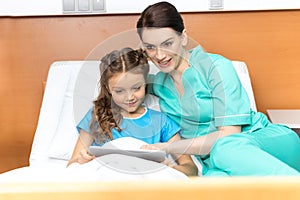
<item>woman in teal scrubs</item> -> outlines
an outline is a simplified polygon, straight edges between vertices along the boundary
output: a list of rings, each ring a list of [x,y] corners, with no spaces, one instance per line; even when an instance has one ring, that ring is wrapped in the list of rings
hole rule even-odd
[[[182,127],[181,136],[186,139],[171,144],[159,143],[144,148],[159,148],[171,153],[196,155],[203,167],[202,174],[206,176],[251,176],[300,175],[300,140],[296,133],[287,127],[270,123],[265,115],[251,110],[248,96],[240,81],[231,61],[219,55],[207,53],[199,45],[190,51],[185,49],[188,39],[182,18],[174,6],[166,2],[160,2],[147,7],[141,15],[137,23],[137,30],[143,45],[151,61],[161,70],[150,82],[150,91],[159,97],[160,109]]]

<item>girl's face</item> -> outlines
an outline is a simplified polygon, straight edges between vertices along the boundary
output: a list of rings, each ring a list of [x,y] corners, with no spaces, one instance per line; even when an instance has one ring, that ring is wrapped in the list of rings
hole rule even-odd
[[[125,73],[120,73],[116,74],[108,80],[109,89],[112,95],[112,99],[115,103],[116,105],[120,107],[121,111],[121,114],[125,117],[133,117],[138,116],[144,112],[144,109],[140,106],[142,103],[144,99],[145,95],[145,87],[146,85],[145,80],[143,74],[139,74],[129,72]]]
[[[168,73],[176,69],[180,70],[181,59],[185,52],[185,47],[187,43],[187,36],[185,31],[183,31],[182,35],[178,35],[173,29],[169,28],[143,28],[142,35],[142,41],[148,56],[157,67],[163,72]]]

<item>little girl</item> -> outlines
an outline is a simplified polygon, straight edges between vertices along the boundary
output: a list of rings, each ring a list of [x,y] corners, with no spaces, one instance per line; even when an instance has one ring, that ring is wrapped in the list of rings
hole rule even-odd
[[[145,97],[146,89],[146,81],[149,71],[149,67],[147,58],[142,50],[134,50],[130,48],[125,48],[120,51],[116,50],[108,54],[101,59],[100,70],[102,72],[100,80],[100,94],[94,102],[94,107],[88,111],[77,127],[80,134],[73,153],[68,165],[74,162],[83,164],[92,160],[96,157],[88,154],[87,148],[91,145],[96,145],[100,146],[111,140],[123,137],[132,137],[141,140],[150,144],[161,142],[171,142],[176,140],[180,140],[180,127],[163,113],[149,109],[142,105]],[[189,155],[180,155],[176,160],[178,165],[172,165],[172,167],[184,173],[189,176],[197,175],[197,168]],[[169,165],[171,162],[164,162]]]

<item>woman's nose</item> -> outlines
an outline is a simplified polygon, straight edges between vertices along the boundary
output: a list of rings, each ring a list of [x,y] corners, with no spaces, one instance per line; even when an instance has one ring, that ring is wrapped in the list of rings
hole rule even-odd
[[[165,53],[164,52],[161,48],[157,48],[156,51],[155,57],[159,60],[161,60],[165,57]]]

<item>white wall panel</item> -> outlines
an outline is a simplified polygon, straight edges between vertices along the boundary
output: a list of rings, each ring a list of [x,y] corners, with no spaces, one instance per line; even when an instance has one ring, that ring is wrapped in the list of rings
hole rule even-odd
[[[172,3],[177,7],[179,11],[184,12],[192,12],[215,11],[229,11],[252,10],[262,10],[285,9],[300,9],[300,0],[223,0],[223,9],[219,10],[209,10],[209,0],[168,0]],[[0,0],[0,16],[25,16],[48,15],[64,15],[63,11],[62,0]],[[106,0],[106,9],[103,13],[107,14],[126,13],[139,13],[147,6],[153,3],[158,1],[156,0]],[[90,13],[87,12],[83,13],[77,13],[80,14],[100,14],[98,13]],[[78,3],[78,0],[74,1]],[[76,14],[75,12],[70,14]]]

